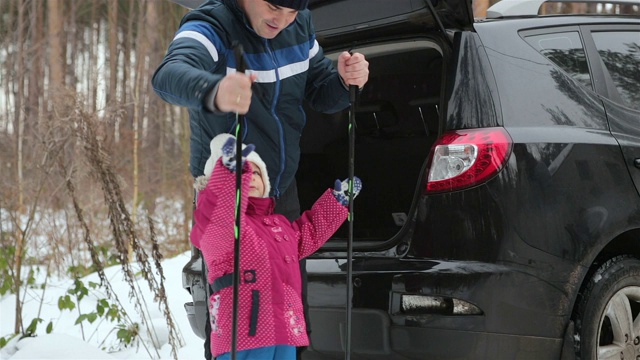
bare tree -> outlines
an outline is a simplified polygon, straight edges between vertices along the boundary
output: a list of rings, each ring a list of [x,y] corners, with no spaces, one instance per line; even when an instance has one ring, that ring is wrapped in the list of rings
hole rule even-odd
[[[69,85],[75,87],[78,81],[78,77],[76,71],[77,67],[78,43],[77,39],[78,33],[78,25],[76,21],[78,10],[78,0],[71,0],[67,25],[68,30],[67,33],[66,41],[70,62],[66,73]]]
[[[136,44],[136,63],[134,77],[133,98],[134,102],[133,106],[134,110],[133,119],[133,142],[132,146],[133,166],[132,176],[133,186],[133,196],[132,201],[133,205],[132,218],[136,221],[139,190],[139,159],[141,115],[142,112],[144,87],[142,83],[144,79],[147,50],[148,45],[145,40],[145,28],[144,21],[139,21],[138,24]],[[137,3],[141,9],[145,7],[146,0],[142,0]]]
[[[119,35],[118,17],[119,9],[118,4],[118,0],[109,0],[108,13],[109,46],[109,86],[107,92],[106,104],[109,104],[113,102],[117,99],[118,59],[118,33]]]
[[[89,102],[92,106],[91,110],[95,112],[97,110],[99,74],[98,67],[98,60],[97,62],[98,55],[97,48],[93,46],[88,47],[89,65],[88,69],[91,69],[87,73],[89,88],[88,90],[90,95]],[[98,42],[100,38],[101,23],[98,18],[98,6],[91,6],[90,25],[90,29],[89,33],[90,39],[90,45]]]
[[[137,0],[129,0],[128,5],[128,12],[124,45],[124,53],[126,54],[124,57],[122,83],[123,95],[122,102],[127,108],[127,110],[124,123],[120,125],[122,129],[127,131],[132,129],[133,121],[133,101],[131,95],[132,92],[130,83],[133,76],[132,75],[131,55],[133,50],[134,36],[135,29],[134,26],[134,20],[137,16],[135,11]]]
[[[15,94],[15,115],[17,127],[16,148],[17,146],[17,167],[18,201],[17,205],[18,213],[24,211],[23,195],[24,191],[23,164],[24,124],[24,113],[22,110],[22,99],[24,91],[24,64],[22,59],[24,55],[25,31],[25,10],[26,4],[18,4],[18,46],[17,50],[18,54],[18,70],[16,75],[17,85],[17,94]],[[24,228],[17,217],[16,246],[14,258],[15,270],[16,275],[14,282],[16,289],[16,314],[14,328],[15,333],[21,331],[22,319],[22,311],[19,290],[21,287],[21,270],[25,240]]]
[[[145,42],[149,45],[145,47],[147,51],[144,77],[142,85],[142,95],[145,100],[145,120],[146,124],[145,147],[147,152],[159,154],[160,161],[145,164],[147,173],[152,176],[147,177],[150,184],[149,189],[158,188],[162,191],[167,191],[162,187],[165,183],[165,176],[166,164],[170,162],[165,160],[165,144],[164,140],[167,135],[165,132],[165,121],[158,116],[158,108],[162,107],[159,102],[159,98],[153,94],[151,87],[151,77],[161,57],[157,55],[158,53],[158,25],[157,2],[153,1],[146,2],[145,21],[146,25]],[[143,194],[145,199],[150,197],[149,190]],[[153,210],[152,203],[146,202],[148,209]]]
[[[619,13],[622,14],[626,14],[630,15],[633,14],[637,15],[640,14],[640,5],[619,5]]]
[[[60,88],[64,85],[64,56],[62,40],[63,20],[63,14],[64,0],[48,0],[47,3],[48,38],[49,54],[48,60],[49,72],[49,88],[54,91]]]
[[[488,0],[474,0],[472,4],[474,17],[481,18],[486,17],[486,12],[490,5],[490,1]]]
[[[30,46],[28,50],[29,56],[26,56],[29,60],[28,85],[28,94],[25,99],[25,127],[24,131],[27,135],[31,133],[41,117],[41,111],[42,89],[44,85],[44,45],[44,10],[42,4],[37,1],[31,1],[29,18],[36,20],[31,22],[29,38],[29,42]]]

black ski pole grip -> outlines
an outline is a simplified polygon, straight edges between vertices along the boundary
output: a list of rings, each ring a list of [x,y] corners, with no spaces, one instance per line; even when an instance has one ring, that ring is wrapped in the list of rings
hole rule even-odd
[[[246,68],[246,63],[244,57],[244,53],[243,46],[235,40],[232,45],[234,53],[234,55],[236,63],[237,72],[244,73],[247,67]]]
[[[350,104],[355,104],[356,102],[357,92],[358,90],[356,85],[349,85],[349,100]],[[353,47],[348,51],[350,55],[353,55]],[[355,46],[355,42],[354,45],[352,46]]]
[[[247,69],[247,64],[245,60],[243,48],[241,44],[235,41],[231,44],[234,50],[234,56],[236,62],[237,72],[241,73],[245,73]],[[264,99],[261,92],[260,88],[252,84],[252,89],[259,99]]]

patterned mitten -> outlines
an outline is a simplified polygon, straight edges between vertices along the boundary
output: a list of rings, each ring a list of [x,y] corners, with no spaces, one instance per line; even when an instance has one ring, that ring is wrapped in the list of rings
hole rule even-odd
[[[334,185],[333,194],[337,201],[341,203],[343,206],[347,206],[349,203],[349,186],[348,179],[341,181],[337,179]],[[359,178],[354,176],[353,183],[353,199],[357,196],[362,188],[362,183]]]
[[[222,162],[225,167],[234,173],[236,170],[236,139],[230,136],[222,147]],[[247,157],[256,147],[252,144],[248,144],[242,151],[242,166],[245,162]]]

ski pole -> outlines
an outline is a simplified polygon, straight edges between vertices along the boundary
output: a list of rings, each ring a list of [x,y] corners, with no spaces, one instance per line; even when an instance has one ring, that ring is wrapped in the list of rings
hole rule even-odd
[[[242,161],[242,140],[244,116],[240,115],[236,111],[236,129],[235,133],[236,141],[236,195],[234,243],[233,295],[232,322],[231,355],[231,360],[236,360],[237,356],[237,342],[239,302],[240,270],[240,239],[241,207],[242,171],[243,166]],[[237,72],[244,73],[246,68],[244,60],[244,54],[242,45],[234,41],[233,46]]]
[[[357,85],[349,85],[349,100],[350,104],[348,129],[349,139],[349,162],[348,166],[349,210],[348,221],[349,219],[347,250],[347,297],[346,320],[345,359],[350,360],[351,346],[352,309],[353,291],[352,282],[353,240],[353,199],[354,166],[355,148],[355,114],[357,91]]]

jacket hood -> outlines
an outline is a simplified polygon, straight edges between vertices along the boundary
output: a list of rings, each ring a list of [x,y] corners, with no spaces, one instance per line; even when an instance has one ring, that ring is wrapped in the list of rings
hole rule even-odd
[[[230,137],[236,139],[233,135],[226,133],[218,135],[211,140],[210,145],[211,155],[205,164],[204,175],[196,179],[194,186],[196,190],[200,191],[205,187],[213,171],[218,159],[222,157],[222,147]],[[264,190],[263,197],[269,197],[269,195],[271,188],[266,165],[259,155],[256,151],[252,151],[246,158],[248,161],[252,162],[258,166],[261,172],[264,185]],[[246,148],[246,144],[242,144],[242,149]]]

